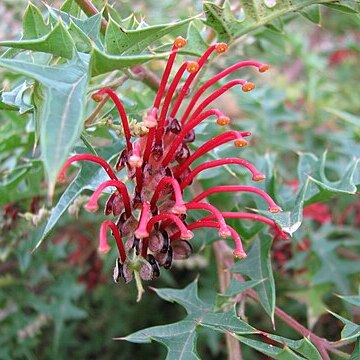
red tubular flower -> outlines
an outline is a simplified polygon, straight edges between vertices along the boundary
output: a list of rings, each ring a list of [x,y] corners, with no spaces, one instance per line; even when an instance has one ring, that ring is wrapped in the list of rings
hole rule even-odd
[[[210,151],[231,141],[240,149],[248,144],[246,138],[252,133],[231,130],[224,132],[205,142],[193,153],[187,145],[195,139],[195,127],[210,117],[215,117],[217,124],[222,126],[230,124],[230,118],[218,109],[207,109],[213,101],[234,86],[241,85],[244,92],[251,91],[255,85],[242,79],[231,80],[211,93],[201,102],[197,104],[203,93],[220,80],[233,72],[249,66],[255,67],[261,72],[268,70],[269,65],[254,61],[246,61],[240,62],[219,73],[205,83],[195,92],[178,121],[176,117],[194,80],[213,52],[224,53],[227,49],[227,45],[223,43],[214,44],[196,61],[187,61],[182,64],[170,82],[170,75],[179,49],[187,44],[184,38],[177,38],[174,43],[160,83],[153,105],[142,119],[149,130],[148,134],[137,140],[132,142],[128,118],[120,99],[113,90],[106,88],[97,92],[93,97],[97,102],[106,93],[116,105],[123,125],[126,143],[126,147],[120,154],[115,166],[116,171],[126,170],[130,186],[120,181],[111,166],[103,159],[93,155],[75,155],[66,162],[59,176],[64,177],[66,170],[72,162],[84,160],[95,162],[103,167],[110,179],[105,181],[96,189],[85,208],[91,212],[98,209],[98,199],[105,187],[116,187],[115,191],[108,199],[105,208],[105,215],[112,214],[117,217],[116,221],[106,220],[101,224],[99,251],[107,252],[110,248],[106,238],[107,228],[111,228],[120,256],[116,263],[114,278],[116,283],[121,276],[128,282],[134,277],[137,281],[141,277],[146,280],[159,275],[159,267],[170,268],[173,259],[183,259],[189,256],[192,248],[189,241],[194,236],[191,230],[205,227],[218,229],[219,237],[233,238],[235,246],[234,255],[239,258],[246,257],[239,234],[231,227],[226,224],[226,218],[260,221],[270,226],[278,237],[286,238],[287,234],[282,231],[274,221],[260,215],[240,212],[222,212],[209,203],[200,201],[213,194],[227,192],[249,192],[261,196],[267,203],[271,212],[278,212],[282,210],[266,192],[255,187],[242,185],[216,186],[205,190],[185,203],[183,199],[190,196],[186,190],[199,173],[208,169],[226,165],[236,165],[244,167],[251,173],[253,181],[265,180],[265,175],[249,162],[237,157],[206,161],[191,169],[194,162],[204,158]],[[194,210],[207,211],[211,214],[191,223],[185,222],[188,213]],[[173,101],[176,91],[179,96]],[[134,189],[133,194],[127,189]],[[148,275],[151,268],[152,275]]]

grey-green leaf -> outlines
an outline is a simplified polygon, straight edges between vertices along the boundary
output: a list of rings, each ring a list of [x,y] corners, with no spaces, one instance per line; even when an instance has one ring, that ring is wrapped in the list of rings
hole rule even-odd
[[[99,165],[88,162],[83,162],[79,173],[77,176],[67,188],[64,192],[55,206],[47,223],[37,243],[36,248],[38,248],[41,244],[49,235],[68,208],[81,193],[86,190],[95,190],[99,184],[108,179],[107,175],[103,169]],[[110,161],[110,156],[114,156],[115,151],[114,147],[109,149],[106,149],[100,152],[100,156]]]
[[[74,53],[74,43],[67,29],[63,25],[62,21],[59,21],[49,34],[37,39],[31,39],[15,41],[4,41],[0,42],[0,46],[35,51],[43,52],[66,58],[71,59]]]
[[[31,84],[26,81],[23,82],[23,83],[16,87],[12,90],[8,92],[3,92],[1,95],[2,102],[10,106],[14,106],[18,108],[20,114],[22,114],[32,109],[34,107],[30,104],[24,98],[25,94],[32,86],[32,84]]]
[[[43,37],[49,33],[51,28],[45,22],[43,18],[40,10],[30,2],[29,3],[24,13],[23,22],[23,33],[22,40],[31,39],[37,39]]]
[[[322,24],[321,23],[321,18],[320,5],[315,4],[313,5],[308,7],[300,11],[300,14],[310,21],[318,25]]]
[[[131,55],[127,55],[115,56],[107,54],[103,52],[96,48],[94,48],[92,53],[91,70],[91,74],[94,76],[102,74],[123,68],[127,68],[133,66],[144,63],[151,60],[160,59],[166,57],[170,53],[153,54]]]
[[[194,18],[188,18],[188,19],[173,23],[151,26],[145,28],[134,30],[126,30],[120,27],[114,20],[110,19],[105,34],[105,47],[108,54],[115,55],[125,54],[130,55],[140,54],[143,51],[150,45],[164,36],[174,31],[178,30],[183,26],[189,23]]]
[[[117,340],[124,340],[137,343],[147,343],[153,340],[158,342],[166,346],[168,350],[166,359],[173,360],[184,359],[199,359],[196,349],[197,336],[196,334],[197,328],[202,326],[225,333],[230,332],[235,332],[241,334],[252,334],[258,331],[238,318],[234,308],[227,312],[214,312],[211,305],[204,302],[198,298],[197,291],[197,282],[196,280],[185,288],[180,290],[170,289],[154,289],[159,296],[167,301],[175,302],[185,307],[188,315],[184,320],[169,325],[157,326],[138,331],[124,338],[117,338]]]
[[[272,243],[272,237],[267,235],[260,234],[260,236],[254,240],[251,246],[246,258],[236,263],[231,269],[234,273],[240,273],[248,277],[252,280],[257,281],[264,280],[253,288],[257,292],[260,301],[266,312],[274,322],[275,298],[275,285],[271,266],[270,255],[270,251]]]
[[[86,96],[86,88],[89,77],[89,56],[85,54],[78,54],[68,63],[52,67],[33,64],[25,61],[5,59],[0,59],[0,66],[33,78],[41,83],[44,94],[44,100],[42,106],[42,110],[39,114],[41,150],[46,172],[49,180],[49,191],[53,189],[59,170],[70,152],[75,142],[79,137],[82,126]]]

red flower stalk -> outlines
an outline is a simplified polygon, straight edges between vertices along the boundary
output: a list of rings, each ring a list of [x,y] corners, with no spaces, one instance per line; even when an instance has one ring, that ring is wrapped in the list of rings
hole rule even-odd
[[[105,160],[93,155],[75,155],[66,162],[60,176],[64,177],[66,170],[72,162],[84,160],[95,162],[102,166],[110,178],[98,187],[85,207],[90,212],[98,209],[98,199],[103,190],[108,187],[115,187],[116,191],[111,194],[107,201],[105,208],[105,215],[112,214],[117,217],[116,221],[107,220],[101,224],[99,251],[106,252],[111,248],[106,239],[106,230],[110,227],[116,242],[120,256],[116,263],[114,274],[115,281],[124,276],[126,282],[131,281],[135,272],[135,279],[149,279],[159,275],[159,267],[170,268],[173,259],[183,259],[189,256],[192,250],[189,240],[194,236],[191,230],[204,227],[217,228],[220,237],[232,237],[235,245],[234,255],[239,258],[246,257],[239,234],[231,227],[226,224],[226,218],[245,219],[262,222],[269,225],[279,237],[286,238],[287,234],[282,231],[274,221],[260,215],[240,212],[221,212],[214,206],[202,200],[213,194],[228,192],[245,192],[257,194],[265,199],[271,212],[278,212],[282,210],[265,191],[246,185],[217,186],[207,189],[191,199],[191,193],[184,193],[192,182],[202,171],[225,165],[239,165],[250,171],[253,181],[265,180],[265,175],[249,162],[238,157],[206,161],[206,155],[215,148],[233,140],[236,147],[245,147],[248,143],[246,137],[251,136],[250,132],[226,131],[205,142],[193,153],[187,145],[195,139],[195,127],[210,117],[216,117],[216,123],[222,126],[230,124],[230,118],[220,110],[208,108],[212,102],[235,85],[241,85],[244,92],[251,91],[256,85],[241,79],[232,80],[215,90],[197,105],[198,100],[204,92],[223,78],[235,71],[248,66],[256,67],[261,73],[269,69],[268,65],[254,61],[245,61],[237,63],[206,81],[192,97],[185,109],[180,122],[175,118],[183,103],[193,81],[213,52],[224,53],[227,49],[227,45],[223,43],[211,45],[198,61],[185,61],[170,82],[170,75],[179,49],[187,44],[183,38],[177,38],[174,43],[153,104],[142,120],[149,129],[149,133],[136,141],[132,141],[127,115],[121,101],[113,90],[106,88],[99,91],[92,97],[97,101],[106,93],[114,102],[118,110],[124,129],[126,147],[120,154],[115,167],[118,172],[126,168],[130,186],[118,180],[114,170]],[[210,215],[192,222],[184,222],[191,210],[208,211]],[[203,161],[191,170],[193,162]],[[179,96],[173,101],[176,91]],[[186,204],[184,198],[189,200]],[[128,189],[134,189],[133,193]]]

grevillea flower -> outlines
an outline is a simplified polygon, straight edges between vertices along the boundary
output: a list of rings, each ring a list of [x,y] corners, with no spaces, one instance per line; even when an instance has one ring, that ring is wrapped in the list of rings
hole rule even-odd
[[[105,253],[111,249],[106,236],[109,228],[115,240],[119,253],[114,272],[114,279],[116,283],[122,276],[127,283],[133,278],[151,279],[160,273],[159,267],[170,268],[173,259],[184,259],[190,256],[192,249],[190,241],[194,230],[200,228],[215,228],[221,238],[232,238],[234,245],[234,256],[240,259],[246,257],[239,234],[225,222],[227,218],[245,219],[263,222],[273,228],[277,236],[286,237],[285,233],[278,227],[274,221],[257,214],[241,212],[222,212],[205,200],[212,194],[227,192],[247,192],[263,198],[271,212],[278,212],[282,210],[266,192],[255,187],[242,185],[219,185],[205,190],[187,202],[183,196],[199,173],[219,166],[230,165],[243,167],[249,171],[254,182],[266,179],[264,174],[246,160],[235,157],[200,162],[207,153],[224,144],[231,142],[238,148],[245,147],[250,133],[231,130],[226,131],[202,144],[196,151],[191,151],[188,144],[194,141],[197,126],[204,120],[213,119],[220,126],[228,125],[231,119],[220,110],[211,107],[213,101],[231,88],[239,85],[244,92],[251,91],[256,85],[243,79],[230,80],[204,98],[203,94],[221,79],[245,67],[255,67],[261,74],[269,69],[269,65],[254,61],[245,61],[239,62],[222,71],[206,82],[193,94],[180,115],[179,110],[190,90],[192,83],[212,53],[224,53],[227,49],[225,42],[211,45],[197,61],[186,61],[179,68],[170,82],[170,76],[178,50],[186,45],[186,40],[180,37],[174,41],[153,105],[146,113],[143,119],[145,125],[149,130],[145,136],[132,141],[127,114],[119,98],[111,88],[105,88],[92,95],[94,101],[101,101],[106,94],[116,105],[125,134],[126,145],[119,156],[114,169],[102,158],[92,155],[84,154],[76,155],[67,160],[61,172],[62,178],[70,164],[77,161],[92,161],[103,167],[110,178],[98,186],[85,207],[89,211],[96,211],[98,207],[98,198],[106,187],[115,189],[106,202],[105,213],[114,217],[103,222],[100,229],[99,251]],[[206,216],[190,224],[187,215],[194,210],[207,212]],[[117,173],[126,168],[128,178],[132,181],[133,185],[126,184],[119,179]],[[194,162],[201,163],[194,168]]]

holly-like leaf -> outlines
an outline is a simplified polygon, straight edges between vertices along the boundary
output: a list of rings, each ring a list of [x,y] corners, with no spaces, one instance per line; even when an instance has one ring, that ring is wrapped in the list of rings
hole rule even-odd
[[[195,56],[200,56],[207,50],[208,46],[208,45],[202,36],[198,28],[195,23],[197,21],[190,23],[187,33],[187,42],[186,46],[182,50],[181,48],[181,53],[188,54]]]
[[[357,190],[357,184],[354,183],[354,175],[359,167],[360,159],[353,158],[345,169],[338,168],[339,181],[329,181],[325,174],[326,161],[327,157],[327,152],[324,153],[321,159],[316,158],[313,154],[300,154],[300,162],[298,170],[299,172],[299,178],[302,177],[307,176],[315,186],[309,186],[305,200],[308,205],[325,199],[337,194],[355,194]]]
[[[327,224],[311,235],[311,240],[313,245],[312,248],[320,262],[320,267],[315,274],[312,279],[313,284],[331,283],[336,285],[336,286],[343,294],[347,294],[351,291],[347,277],[350,274],[356,273],[360,271],[360,263],[355,261],[347,260],[340,258],[335,251],[338,247],[342,245],[341,241],[330,240],[335,230],[331,225]],[[355,240],[352,246],[357,246],[358,244]],[[350,242],[348,241],[346,246],[350,246]],[[337,229],[338,233],[341,230]]]
[[[34,302],[34,308],[40,312],[48,315],[53,319],[55,326],[55,334],[53,339],[54,345],[54,354],[58,351],[59,342],[63,332],[65,321],[76,319],[82,319],[86,317],[86,312],[73,304],[74,300],[78,299],[84,290],[83,286],[78,284],[72,279],[71,275],[67,274],[59,279],[48,291],[53,300],[52,302],[46,303],[38,298]]]
[[[65,27],[61,20],[59,21],[53,29],[46,35],[40,38],[34,39],[27,39],[16,41],[1,41],[0,46],[20,49],[27,50],[36,51],[48,53],[68,59],[72,59],[74,52],[74,43],[68,31]]]
[[[355,176],[360,163],[360,159],[355,158],[347,164],[347,168],[343,168],[338,165],[336,166],[339,180],[330,182],[325,174],[326,161],[327,157],[327,152],[325,152],[320,160],[314,154],[308,153],[299,153],[300,157],[298,167],[299,189],[295,197],[293,194],[289,199],[283,201],[285,211],[278,213],[270,213],[269,211],[253,210],[272,219],[285,231],[291,235],[299,228],[302,222],[302,215],[303,207],[320,201],[324,201],[336,195],[349,194],[355,194],[357,191],[357,185],[355,181]]]
[[[356,324],[349,320],[333,312],[329,311],[327,311],[335,317],[339,319],[345,325],[341,332],[341,340],[344,341],[357,340],[360,336],[360,325]]]
[[[68,29],[68,31],[74,42],[76,49],[80,52],[87,53],[91,52],[92,48],[92,44],[91,41],[87,35],[71,20],[70,21],[70,25]]]
[[[94,15],[84,19],[76,17],[68,13],[58,9],[48,6],[47,7],[48,11],[52,19],[57,22],[60,18],[63,23],[69,28],[70,35],[73,36],[70,30],[71,23],[75,24],[89,40],[93,41],[96,46],[100,49],[104,49],[100,38],[101,22],[102,17],[100,12]],[[79,35],[77,34],[75,38],[73,37],[76,44],[76,39]]]
[[[243,336],[236,336],[237,339],[244,344],[262,353],[275,359],[291,360],[295,360],[304,359],[296,354],[293,350],[286,346],[282,347],[278,347],[256,340],[247,338]]]
[[[38,241],[34,250],[38,248],[41,244],[50,234],[63,214],[65,213],[68,208],[81,193],[86,190],[94,190],[103,182],[109,178],[106,173],[99,165],[88,162],[83,162],[80,171],[76,177],[66,189],[53,209],[51,215],[46,224],[39,240]],[[115,148],[111,147],[111,148],[103,150],[98,155],[109,161],[114,157]],[[78,150],[85,150],[84,147]],[[81,151],[83,154],[85,151]]]
[[[349,296],[345,296],[337,295],[338,297],[352,305],[353,305],[360,308],[360,293],[359,295]]]
[[[95,48],[94,48],[92,53],[91,70],[91,75],[95,76],[123,68],[127,68],[133,66],[147,62],[147,61],[159,59],[166,57],[170,54],[168,53],[154,54],[130,55],[124,55],[118,56],[110,55]]]
[[[321,23],[321,18],[320,5],[315,5],[317,4],[310,6],[300,11],[300,14],[310,21],[318,25],[322,24]]]
[[[322,1],[312,1],[296,0],[290,1],[286,0],[266,1],[258,1],[238,0],[241,6],[242,12],[241,18],[236,18],[231,9],[229,1],[225,1],[223,7],[214,3],[205,1],[203,4],[206,17],[205,23],[212,28],[217,33],[219,41],[230,42],[241,36],[270,23],[274,24],[275,20],[287,14],[293,13],[295,11],[304,12],[307,7],[322,4],[344,11],[355,12],[359,13],[360,9],[360,5],[355,2],[345,0],[334,3],[334,0]],[[314,20],[319,16],[306,12],[307,17]]]
[[[49,191],[52,192],[59,170],[70,152],[76,140],[79,138],[83,120],[83,116],[86,97],[86,88],[89,77],[88,69],[89,65],[89,56],[85,54],[77,54],[70,62],[56,66],[48,66],[38,65],[23,61],[10,59],[0,59],[0,66],[24,75],[31,77],[40,83],[44,94],[44,97],[41,109],[38,113],[40,126],[40,136],[42,157],[49,180]]]
[[[23,83],[16,87],[12,90],[8,92],[3,92],[1,95],[1,99],[3,103],[16,108],[18,109],[20,114],[21,114],[25,113],[33,108],[33,106],[27,102],[24,98],[25,94],[32,86],[32,84],[31,84],[26,81],[23,82]]]
[[[23,31],[22,40],[29,39],[37,39],[43,37],[49,33],[51,29],[50,25],[46,24],[44,20],[41,11],[35,6],[30,1],[24,13],[23,22]]]
[[[322,360],[322,358],[315,346],[310,342],[308,338],[304,338],[300,340],[294,340],[279,336],[270,334],[269,338],[276,341],[280,344],[285,344],[291,349],[296,352],[297,352],[305,357],[305,359],[318,360]]]
[[[110,20],[106,29],[105,38],[105,47],[107,52],[111,55],[118,55],[122,54],[131,55],[136,55],[140,54],[149,46],[156,41],[174,31],[176,31],[194,19],[190,18],[180,21],[166,24],[150,26],[144,28],[133,30],[126,30],[119,26],[115,21],[110,18]]]
[[[275,298],[275,285],[271,266],[270,253],[272,242],[272,236],[261,235],[254,240],[249,250],[246,258],[236,263],[231,269],[232,272],[239,273],[249,277],[252,281],[259,281],[260,283],[253,288],[257,292],[260,301],[266,312],[274,322]]]
[[[242,292],[254,287],[258,285],[266,279],[253,280],[241,282],[234,276],[233,276],[229,285],[226,291],[222,294],[220,295],[230,297],[228,296],[233,296],[237,295]]]
[[[152,327],[138,331],[125,337],[115,339],[117,340],[124,340],[136,343],[149,343],[153,340],[162,344],[167,347],[168,351],[166,360],[181,360],[200,359],[196,352],[197,332],[197,328],[202,327],[206,327],[223,333],[230,332],[241,334],[252,334],[257,332],[257,330],[238,318],[234,309],[226,312],[217,313],[213,311],[213,306],[204,302],[198,298],[197,290],[198,286],[196,280],[182,290],[168,289],[155,289],[158,296],[167,301],[175,302],[184,307],[187,313],[186,318],[181,321],[172,324]]]
[[[215,301],[215,308],[216,310],[225,308],[226,307],[234,303],[234,300],[230,299],[235,296],[236,296],[242,292],[254,287],[259,284],[265,280],[260,280],[252,281],[254,280],[240,282],[234,275],[227,289],[224,293],[220,294],[217,294]]]
[[[290,208],[290,211],[285,211],[278,213],[272,213],[268,211],[254,209],[252,210],[274,220],[280,228],[291,236],[300,226],[302,222],[303,218],[303,208],[306,194],[309,183],[309,180],[306,180],[302,187],[300,189],[293,202],[290,206],[286,204],[286,208]]]
[[[225,1],[223,7],[211,2],[206,2],[206,0],[203,4],[206,17],[205,24],[213,28],[218,36],[218,41],[228,43],[236,37],[240,33],[243,26],[242,21],[236,19],[232,12],[231,7],[229,1]]]

